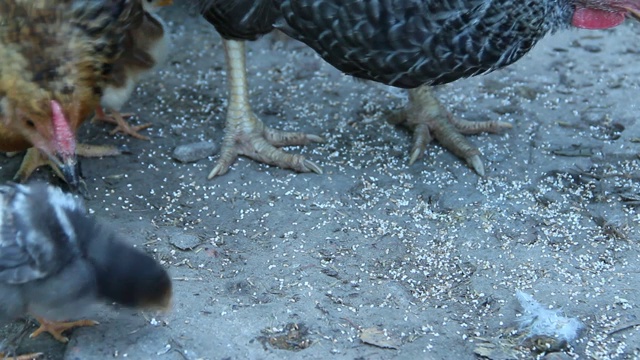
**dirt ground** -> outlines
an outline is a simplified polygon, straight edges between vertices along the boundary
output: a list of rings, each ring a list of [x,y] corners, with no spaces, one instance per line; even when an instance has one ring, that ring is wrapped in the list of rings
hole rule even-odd
[[[254,111],[271,127],[323,135],[327,143],[290,148],[322,166],[324,174],[298,174],[241,158],[227,175],[207,181],[216,156],[182,164],[171,157],[176,146],[205,141],[221,144],[226,101],[225,63],[220,38],[211,27],[186,5],[176,5],[162,13],[172,33],[173,53],[165,66],[142,84],[124,110],[137,113],[132,122],[153,122],[148,141],[109,135],[110,125],[86,123],[78,135],[84,143],[125,145],[131,153],[119,157],[83,160],[83,171],[92,197],[86,203],[92,212],[164,263],[174,280],[174,306],[168,314],[141,313],[126,309],[100,308],[94,317],[101,325],[71,331],[69,345],[58,344],[48,336],[24,340],[19,351],[44,351],[46,359],[328,359],[478,359],[480,353],[494,360],[542,357],[529,349],[544,340],[528,339],[515,291],[523,290],[541,303],[583,323],[577,338],[552,356],[585,359],[640,359],[640,240],[637,229],[640,223],[640,124],[637,119],[640,78],[636,46],[640,25],[628,24],[609,31],[571,31],[548,37],[523,59],[505,70],[439,88],[439,97],[459,117],[476,120],[496,119],[512,123],[514,128],[502,135],[482,135],[469,138],[482,152],[488,177],[480,178],[466,164],[434,143],[422,160],[409,167],[410,133],[384,123],[385,111],[403,105],[403,92],[344,77],[299,43],[266,37],[249,45],[249,74]],[[0,157],[0,178],[9,180],[19,167],[20,157]],[[18,322],[2,328],[5,337],[22,325]],[[34,178],[50,180],[50,171],[42,168]]]

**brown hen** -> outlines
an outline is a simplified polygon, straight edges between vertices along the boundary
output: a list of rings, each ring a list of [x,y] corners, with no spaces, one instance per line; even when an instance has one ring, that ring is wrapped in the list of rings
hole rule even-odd
[[[99,105],[102,94],[111,74],[114,62],[121,56],[124,33],[135,20],[143,15],[140,0],[106,0],[102,1],[72,0],[2,0],[0,4],[0,151],[11,152],[29,149],[16,176],[24,181],[37,166],[49,163],[72,186],[78,186],[80,179],[76,154],[76,131]],[[93,150],[93,155],[106,155],[114,149]]]

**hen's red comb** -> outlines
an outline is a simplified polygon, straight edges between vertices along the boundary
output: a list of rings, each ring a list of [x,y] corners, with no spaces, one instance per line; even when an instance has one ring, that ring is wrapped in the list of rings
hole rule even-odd
[[[67,119],[64,114],[60,105],[56,100],[51,100],[52,119],[54,132],[55,147],[59,155],[68,156],[75,155],[76,145],[75,137]]]

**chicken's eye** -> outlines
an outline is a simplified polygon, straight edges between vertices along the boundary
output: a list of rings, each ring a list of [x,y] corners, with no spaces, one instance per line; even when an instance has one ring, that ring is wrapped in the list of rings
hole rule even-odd
[[[35,128],[35,124],[32,120],[28,119],[27,121],[26,119],[26,125],[31,128]]]

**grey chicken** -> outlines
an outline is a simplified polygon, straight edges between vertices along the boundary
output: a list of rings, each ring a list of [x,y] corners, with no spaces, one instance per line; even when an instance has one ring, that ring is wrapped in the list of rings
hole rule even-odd
[[[95,321],[85,320],[58,322],[64,320],[73,320],[84,314],[92,304],[114,302],[129,307],[166,309],[170,304],[172,293],[171,279],[165,269],[150,256],[134,248],[121,238],[113,231],[87,215],[81,201],[72,195],[64,193],[58,188],[42,184],[0,186],[0,322],[8,321],[29,314],[37,318],[42,326],[31,335],[36,336],[44,331],[49,332],[59,341],[69,341],[62,333],[72,327],[96,325]]]
[[[591,29],[611,28],[621,24],[629,14],[637,19],[640,13],[640,0],[549,0],[527,1],[500,0],[198,0],[203,16],[214,26],[224,39],[229,71],[230,95],[225,137],[220,159],[208,177],[224,174],[238,155],[245,155],[260,161],[303,172],[310,171],[321,172],[319,167],[301,156],[285,153],[277,147],[322,140],[316,136],[297,133],[284,133],[266,128],[252,112],[248,100],[244,59],[245,54],[243,41],[256,39],[276,28],[311,47],[325,60],[346,74],[402,88],[408,88],[410,102],[405,110],[395,117],[394,122],[402,122],[413,130],[414,142],[410,158],[411,164],[421,156],[427,144],[434,138],[447,148],[467,161],[482,176],[484,170],[478,149],[469,143],[462,134],[499,131],[511,125],[496,121],[472,122],[454,118],[434,97],[429,87],[493,71],[517,61],[547,34],[572,27]]]

